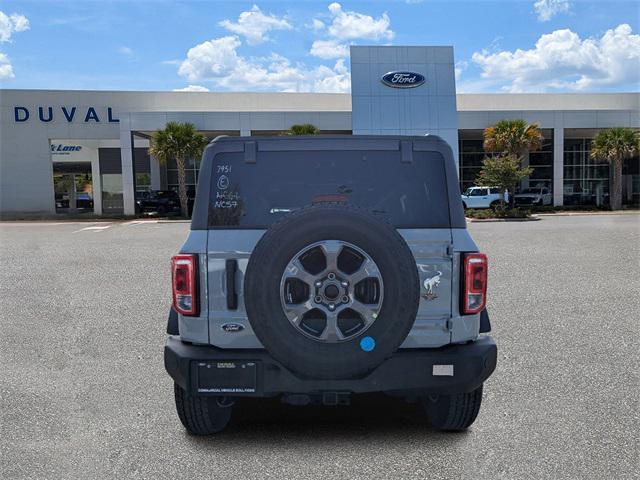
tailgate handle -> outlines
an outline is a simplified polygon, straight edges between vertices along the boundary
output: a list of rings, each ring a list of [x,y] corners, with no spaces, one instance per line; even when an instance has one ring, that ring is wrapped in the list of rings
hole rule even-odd
[[[226,297],[227,303],[227,308],[230,310],[237,310],[238,306],[238,296],[236,290],[236,283],[237,259],[227,259],[225,267],[226,267],[226,287],[227,293]]]

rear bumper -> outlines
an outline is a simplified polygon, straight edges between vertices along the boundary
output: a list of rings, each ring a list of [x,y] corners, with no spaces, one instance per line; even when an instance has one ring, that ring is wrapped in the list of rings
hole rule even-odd
[[[206,346],[197,346],[181,342],[180,337],[169,335],[164,352],[165,368],[174,381],[193,395],[226,395],[258,397],[269,397],[284,393],[302,393],[343,392],[356,393],[379,392],[415,394],[443,394],[469,392],[480,386],[495,370],[497,358],[497,346],[491,337],[483,337],[472,343],[461,345],[452,345],[435,349],[400,350],[367,375],[360,378],[340,380],[321,380],[299,377],[270,356],[266,350],[229,350]]]

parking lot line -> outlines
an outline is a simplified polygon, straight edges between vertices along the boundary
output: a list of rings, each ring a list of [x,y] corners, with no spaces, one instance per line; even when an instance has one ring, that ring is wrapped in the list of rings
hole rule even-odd
[[[124,225],[129,226],[134,226],[144,224],[157,224],[159,220],[135,220],[128,222],[124,223]]]
[[[111,227],[112,226],[110,223],[109,225],[101,226],[91,226],[80,229],[73,232],[71,233],[77,233],[85,231],[92,231],[97,232],[102,231]]]

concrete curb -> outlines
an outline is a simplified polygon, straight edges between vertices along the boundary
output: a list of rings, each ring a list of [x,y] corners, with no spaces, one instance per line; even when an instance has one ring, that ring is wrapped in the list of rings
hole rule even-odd
[[[524,222],[537,221],[541,220],[539,217],[535,216],[524,218],[492,218],[480,219],[465,217],[468,223],[483,223],[504,222]]]
[[[547,216],[551,217],[556,216],[576,216],[599,215],[640,215],[640,210],[632,210],[628,211],[605,211],[583,212],[565,212],[561,211],[552,213],[538,213],[535,215],[542,216]]]

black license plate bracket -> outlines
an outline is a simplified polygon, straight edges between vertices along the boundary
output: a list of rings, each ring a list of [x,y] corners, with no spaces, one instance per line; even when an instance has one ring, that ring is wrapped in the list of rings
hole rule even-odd
[[[194,362],[195,377],[197,393],[202,394],[221,394],[226,395],[249,394],[256,393],[258,370],[258,362],[254,361],[236,360],[231,360],[227,361],[198,361]]]

